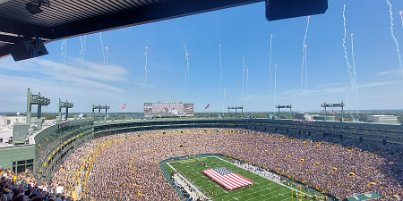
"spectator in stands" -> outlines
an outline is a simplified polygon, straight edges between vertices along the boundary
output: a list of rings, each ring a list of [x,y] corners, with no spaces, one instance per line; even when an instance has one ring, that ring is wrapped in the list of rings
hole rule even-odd
[[[178,195],[164,178],[160,169],[159,162],[170,157],[194,155],[204,153],[212,153],[223,154],[236,159],[244,161],[303,182],[322,191],[327,192],[340,198],[363,192],[375,191],[381,194],[383,200],[394,200],[402,198],[403,166],[403,153],[401,149],[393,150],[375,145],[355,142],[350,142],[343,144],[320,141],[314,138],[308,139],[300,139],[278,134],[274,134],[238,129],[222,129],[211,128],[207,129],[187,129],[160,131],[144,131],[98,138],[86,143],[68,156],[52,179],[52,184],[59,184],[64,187],[66,195],[72,195],[77,191],[82,199],[111,200],[179,200]],[[78,180],[81,185],[77,187]]]

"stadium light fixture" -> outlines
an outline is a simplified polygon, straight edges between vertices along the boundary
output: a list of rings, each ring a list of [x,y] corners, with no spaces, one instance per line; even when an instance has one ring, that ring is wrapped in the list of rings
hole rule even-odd
[[[296,17],[306,16],[325,13],[328,8],[328,0],[265,0],[266,4],[266,17],[269,21],[278,20]]]

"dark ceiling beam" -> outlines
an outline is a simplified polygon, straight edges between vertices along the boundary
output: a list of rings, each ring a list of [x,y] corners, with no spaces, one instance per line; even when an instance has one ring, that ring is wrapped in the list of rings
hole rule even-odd
[[[33,37],[37,36],[42,38],[46,38],[45,35],[49,35],[52,31],[52,29],[38,25],[30,24],[19,21],[4,18],[0,17],[0,32],[15,34],[21,36]]]
[[[0,33],[6,43],[7,42],[14,43],[15,41],[11,37],[17,38],[17,37],[31,38],[38,37],[46,43],[55,40],[87,34],[114,29],[170,19],[206,12],[211,11],[260,2],[265,0],[165,0],[162,4],[149,7],[142,7],[125,11],[121,11],[116,13],[111,13],[74,22],[67,23],[52,27],[47,27],[23,22],[0,17]],[[12,44],[0,44],[0,58],[10,54],[14,47]]]
[[[176,18],[189,15],[211,11],[232,7],[265,1],[263,0],[178,0],[174,1],[169,1],[161,5],[151,7],[132,10],[105,15],[100,16],[66,24],[64,24],[53,27],[53,31],[43,36],[52,39],[58,39],[102,31],[119,28],[137,25],[152,22]]]
[[[10,55],[11,50],[11,46],[13,45],[3,45],[5,46],[1,46],[0,49],[0,58],[1,58],[8,55],[9,53]]]
[[[0,42],[11,44],[15,44],[17,42],[18,38],[18,37],[11,36],[5,35],[1,35],[0,33]]]

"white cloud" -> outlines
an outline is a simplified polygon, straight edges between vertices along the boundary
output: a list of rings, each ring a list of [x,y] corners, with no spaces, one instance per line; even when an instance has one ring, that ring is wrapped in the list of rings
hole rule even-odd
[[[89,111],[91,104],[108,104],[113,108],[117,108],[124,103],[127,103],[132,111],[141,111],[143,102],[163,99],[174,95],[168,94],[160,88],[153,85],[158,83],[144,83],[141,77],[129,79],[130,72],[123,67],[114,65],[104,65],[72,58],[67,60],[66,64],[42,59],[33,59],[21,62],[16,62],[6,58],[0,61],[0,111],[25,111],[26,91],[29,86],[35,94],[39,91],[54,102],[43,111],[57,111],[57,98],[66,99],[76,104],[73,111]],[[293,104],[293,110],[321,110],[320,105],[324,102],[339,102],[343,99],[347,105],[347,110],[355,109],[385,109],[402,108],[403,90],[403,79],[395,74],[400,71],[395,70],[378,73],[368,80],[359,80],[358,91],[357,108],[355,104],[354,94],[349,83],[339,83],[319,84],[303,91],[298,88],[281,91],[277,90],[276,104]],[[274,96],[270,94],[262,93],[259,89],[253,90],[246,96],[232,95],[228,90],[225,105],[235,105],[242,104],[250,111],[273,110]],[[193,96],[203,105],[208,102],[221,111],[222,107],[222,98],[220,93],[216,103],[210,100],[202,101],[209,95]],[[177,93],[177,99],[182,98]]]
[[[45,96],[51,99],[52,103],[49,107],[44,108],[44,111],[56,111],[58,98],[67,99],[75,104],[74,111],[87,111],[90,104],[94,103],[118,105],[126,92],[125,85],[128,72],[125,68],[113,65],[106,65],[85,61],[81,64],[78,59],[69,59],[66,64],[42,59],[33,59],[21,62],[14,62],[9,59],[4,59],[0,61],[0,90],[2,98],[0,98],[0,111],[22,111],[25,109],[26,93],[27,87],[31,88],[34,93],[41,92]]]
[[[250,94],[243,96],[241,99],[241,101],[246,102],[254,100],[264,100],[269,98],[271,96],[265,95],[259,95]]]
[[[392,80],[390,81],[380,81],[368,83],[362,84],[357,86],[358,89],[372,88],[376,87],[392,85],[397,85],[402,84],[402,82],[403,80]]]
[[[378,73],[378,77],[386,78],[386,77],[391,79],[395,78],[402,79],[403,77],[403,70],[397,69],[392,69],[394,70],[389,70]]]
[[[332,94],[339,93],[347,92],[349,89],[349,87],[347,86],[334,86],[333,84],[333,87],[330,87],[320,86],[314,89],[306,89],[301,91],[301,90],[296,89],[285,91],[281,93],[282,96],[295,95],[309,96],[320,95]]]
[[[125,75],[129,72],[125,68],[117,66],[107,64],[107,65],[95,63],[87,61],[81,61],[77,59],[71,59],[65,64],[47,60],[41,60],[37,59],[36,62],[51,74],[59,74],[63,73],[66,76],[76,77],[80,78],[96,80],[101,81],[122,81],[126,80]]]
[[[141,88],[155,88],[154,85],[148,83],[140,82],[142,83],[138,82],[135,82],[134,85]]]
[[[43,80],[41,77],[46,77],[46,80],[51,81],[49,80],[55,81],[60,85],[64,85],[74,87],[86,88],[92,90],[102,90],[114,92],[121,92],[124,90],[114,86],[114,82],[122,82],[126,80],[126,76],[129,72],[124,68],[119,66],[99,64],[87,61],[81,62],[77,59],[71,59],[65,64],[48,60],[38,59],[33,59],[21,62],[11,62],[8,60],[0,63],[0,70],[2,69],[14,71],[21,73],[25,73],[27,79],[28,78]]]
[[[355,94],[348,83],[344,84],[338,83],[331,83],[323,85],[318,85],[313,88],[301,91],[300,89],[293,89],[281,92],[278,93],[277,103],[285,103],[292,102],[296,110],[301,110],[301,108],[308,110],[320,110],[320,104],[324,102],[339,102],[343,99],[347,105],[347,110],[360,109],[394,109],[403,107],[401,100],[403,99],[403,79],[395,75],[398,71],[389,72],[385,72],[378,74],[376,79],[370,81],[362,82],[357,87],[357,103],[355,100]],[[391,77],[395,77],[392,80]]]

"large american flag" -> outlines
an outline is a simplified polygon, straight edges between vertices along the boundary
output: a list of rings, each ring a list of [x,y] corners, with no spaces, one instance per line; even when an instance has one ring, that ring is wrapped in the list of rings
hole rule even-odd
[[[204,170],[203,173],[214,181],[216,182],[225,188],[225,189],[230,190],[236,189],[241,187],[253,184],[254,183],[250,180],[245,178],[237,174],[232,172],[224,167],[219,167],[221,168],[210,169]]]

